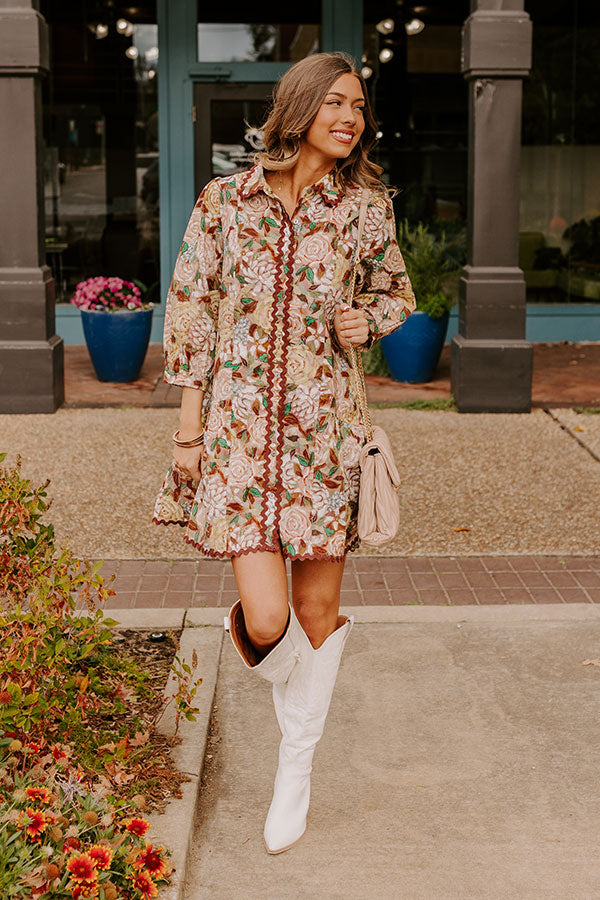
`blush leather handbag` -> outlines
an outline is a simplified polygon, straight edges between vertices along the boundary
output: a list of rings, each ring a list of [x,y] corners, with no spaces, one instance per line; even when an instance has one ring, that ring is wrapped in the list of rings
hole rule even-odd
[[[384,429],[377,425],[373,425],[367,399],[365,379],[361,353],[359,349],[352,347],[347,350],[355,383],[356,394],[367,439],[359,454],[360,478],[357,527],[360,540],[366,544],[379,547],[393,539],[398,531],[400,519],[399,489],[400,479],[389,439]],[[363,189],[358,221],[358,231],[347,304],[353,306],[360,253],[360,246],[370,193]]]

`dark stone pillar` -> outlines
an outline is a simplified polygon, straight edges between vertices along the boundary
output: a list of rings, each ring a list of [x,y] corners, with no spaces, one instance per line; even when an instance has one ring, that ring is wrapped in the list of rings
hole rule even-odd
[[[468,253],[460,284],[459,333],[451,342],[451,387],[460,412],[529,412],[531,407],[532,346],[525,339],[526,313],[524,276],[517,264],[519,232],[519,181],[522,78],[529,72],[531,56],[531,21],[523,9],[523,0],[471,0],[471,12],[463,28],[463,71],[469,83],[469,120]]]
[[[48,69],[47,26],[37,8],[38,4],[29,0],[0,0],[0,205],[2,212],[0,235],[0,413],[53,412],[64,402],[63,342],[55,333],[54,283],[44,257],[44,203],[41,92],[40,80]]]

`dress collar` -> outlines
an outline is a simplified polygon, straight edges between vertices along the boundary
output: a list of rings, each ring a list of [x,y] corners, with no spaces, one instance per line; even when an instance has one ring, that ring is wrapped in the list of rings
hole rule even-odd
[[[336,181],[334,173],[329,172],[313,185],[305,187],[301,193],[301,197],[308,197],[315,193],[319,193],[325,202],[332,207],[337,205],[343,197],[343,190]],[[270,196],[275,196],[265,177],[261,163],[255,163],[248,172],[243,174],[240,190],[241,198],[247,198],[261,190]]]

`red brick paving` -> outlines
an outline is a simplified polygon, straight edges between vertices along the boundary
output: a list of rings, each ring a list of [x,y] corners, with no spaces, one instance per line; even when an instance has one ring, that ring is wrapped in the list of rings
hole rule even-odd
[[[600,603],[600,557],[507,556],[503,557],[456,557],[388,558],[358,557],[347,560],[340,600],[343,605],[475,605],[529,603]],[[117,592],[107,603],[107,608],[180,607],[228,607],[238,598],[230,561],[201,560],[107,560],[101,571],[104,576],[116,575],[111,587]]]
[[[127,384],[102,383],[97,380],[85,346],[65,346],[65,407],[105,407],[127,405],[147,407],[178,407],[180,402],[180,389],[162,381],[162,345],[154,343],[149,345],[147,357],[138,381]],[[600,406],[600,342],[585,344],[560,342],[556,343],[537,343],[533,345],[533,369],[532,402],[534,407]],[[443,348],[439,364],[432,380],[425,384],[413,385],[378,376],[367,376],[368,394],[371,402],[398,403],[420,399],[450,398],[450,344]]]

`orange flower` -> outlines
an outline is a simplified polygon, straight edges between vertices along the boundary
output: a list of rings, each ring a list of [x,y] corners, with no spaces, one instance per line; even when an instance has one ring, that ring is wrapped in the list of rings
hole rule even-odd
[[[67,870],[70,874],[71,880],[79,884],[92,884],[97,883],[97,869],[94,860],[89,853],[84,852],[78,855],[74,854],[69,858],[67,865]]]
[[[88,851],[89,856],[93,859],[97,869],[100,871],[106,870],[110,868],[113,852],[109,846],[98,844],[94,844]]]
[[[146,819],[139,817],[135,817],[124,820],[122,823],[126,831],[139,837],[143,837],[150,827],[150,823]]]
[[[169,867],[166,861],[160,855],[163,848],[153,849],[152,843],[146,843],[145,848],[139,854],[134,864],[135,869],[147,871],[155,879],[163,877],[168,873]]]
[[[50,791],[45,787],[27,787],[25,790],[27,797],[33,800],[37,800],[43,803],[49,803],[51,798]]]
[[[41,840],[41,835],[48,825],[48,821],[43,811],[34,809],[28,806],[24,812],[20,811],[18,819],[16,823],[18,828],[22,828],[26,830],[27,835],[34,840]]]
[[[138,890],[144,899],[155,897],[158,895],[158,889],[148,872],[139,872],[135,875],[130,877],[134,887]]]
[[[90,883],[76,884],[70,887],[71,893],[73,900],[83,900],[83,898],[98,898],[99,887],[97,882]]]

